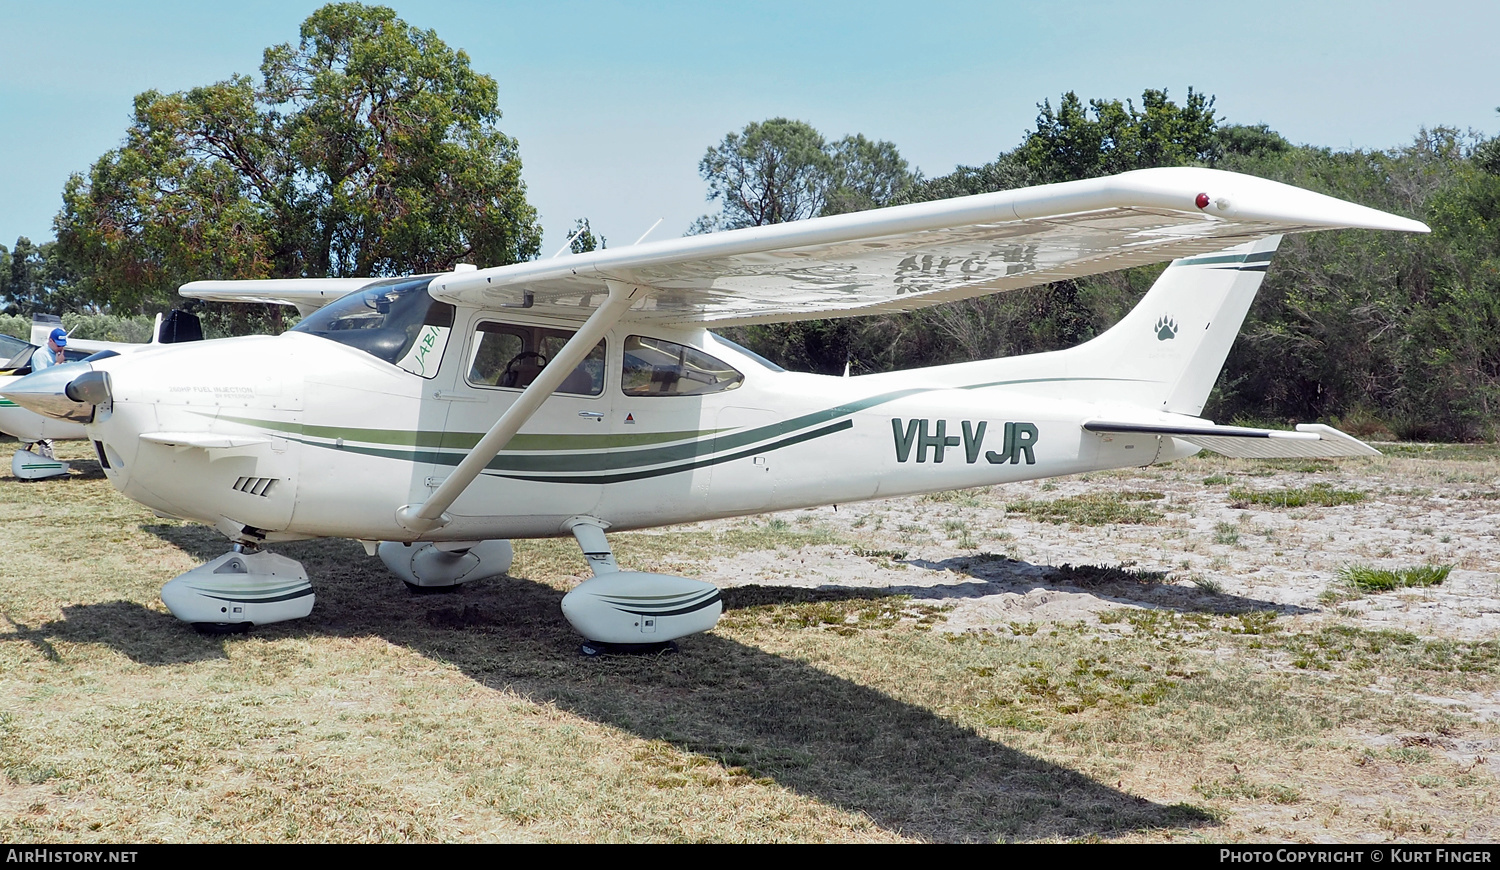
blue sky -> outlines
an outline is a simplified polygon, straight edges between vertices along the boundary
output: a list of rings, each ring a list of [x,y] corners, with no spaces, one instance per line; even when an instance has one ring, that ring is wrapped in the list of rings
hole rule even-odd
[[[1500,3],[1424,2],[1093,3],[905,2],[611,3],[407,2],[389,2],[405,20],[470,53],[474,67],[499,81],[502,129],[519,140],[528,192],[547,233],[544,257],[564,242],[575,217],[587,216],[612,245],[629,244],[659,218],[666,218],[651,238],[681,234],[695,217],[711,210],[696,165],[708,147],[749,122],[782,115],[807,121],[833,139],[853,132],[892,142],[929,177],[988,160],[1017,144],[1036,117],[1036,103],[1073,89],[1083,97],[1137,97],[1145,87],[1166,88],[1179,100],[1190,86],[1215,96],[1220,117],[1235,123],[1266,123],[1293,141],[1337,148],[1389,148],[1410,141],[1420,127],[1441,124],[1500,133],[1500,78],[1494,53]],[[0,243],[49,240],[64,181],[121,141],[136,92],[181,90],[241,73],[256,74],[265,47],[296,40],[299,25],[319,2],[55,2],[0,0]]]

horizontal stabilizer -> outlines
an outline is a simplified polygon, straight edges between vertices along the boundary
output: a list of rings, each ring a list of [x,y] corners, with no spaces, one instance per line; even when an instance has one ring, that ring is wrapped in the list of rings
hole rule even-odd
[[[197,432],[198,433],[150,433],[141,435],[139,440],[176,447],[188,447],[204,449],[228,449],[269,443],[269,439],[263,437],[242,435],[228,435]]]
[[[1170,436],[1224,455],[1239,458],[1325,458],[1380,455],[1378,451],[1355,438],[1326,425],[1318,424],[1300,424],[1292,431],[1215,425],[1205,422],[1201,425],[1187,424],[1131,423],[1094,420],[1084,423],[1084,430],[1100,434],[1115,433],[1140,433]]]

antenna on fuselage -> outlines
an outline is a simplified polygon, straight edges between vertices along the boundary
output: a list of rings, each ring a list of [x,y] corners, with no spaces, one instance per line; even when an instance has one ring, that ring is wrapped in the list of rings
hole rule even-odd
[[[632,244],[637,245],[647,237],[664,220],[664,217],[658,219],[655,223]]]

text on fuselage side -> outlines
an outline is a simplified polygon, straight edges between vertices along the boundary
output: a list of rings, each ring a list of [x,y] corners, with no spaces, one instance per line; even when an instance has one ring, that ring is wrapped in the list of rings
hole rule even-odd
[[[943,463],[947,447],[963,447],[965,460],[969,464],[977,463],[983,451],[983,458],[991,464],[1018,463],[1035,464],[1034,448],[1038,435],[1038,428],[1030,422],[1004,422],[1003,445],[999,451],[982,449],[988,422],[959,421],[961,434],[949,434],[948,421],[940,419],[934,422],[924,418],[914,418],[903,422],[902,418],[892,418],[891,422],[895,445],[896,461],[909,462],[914,452],[916,463],[926,462],[930,451],[933,463]]]

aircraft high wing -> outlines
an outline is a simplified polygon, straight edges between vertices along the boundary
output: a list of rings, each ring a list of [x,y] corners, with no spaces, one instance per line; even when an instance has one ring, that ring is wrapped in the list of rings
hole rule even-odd
[[[439,275],[430,288],[434,298],[474,307],[526,307],[541,315],[580,320],[602,302],[609,282],[651,289],[625,318],[669,325],[735,326],[754,323],[857,316],[905,310],[1214,251],[1273,234],[1340,228],[1426,232],[1419,222],[1267,180],[1206,168],[1146,169],[1113,176],[588,252],[566,257]],[[193,282],[182,287],[183,296],[216,301],[253,301],[294,305],[305,314],[374,280],[331,278]]]
[[[314,598],[302,566],[261,547],[313,535],[355,538],[412,588],[449,588],[507,571],[512,537],[574,536],[595,575],[564,598],[564,613],[593,647],[664,642],[713,627],[721,606],[714,586],[686,578],[621,570],[605,532],[1171,461],[1204,448],[1245,456],[1340,456],[1373,452],[1353,438],[1319,425],[1288,432],[1219,426],[1198,416],[1284,233],[1346,228],[1425,232],[1415,221],[1257,178],[1204,169],[1156,170],[666,241],[506,266],[400,278],[193,282],[183,295],[294,304],[308,316],[286,335],[228,340],[91,363],[86,370],[32,375],[3,392],[38,412],[82,421],[114,486],[161,513],[215,524],[237,549],[168,583],[162,598],[180,619],[208,626],[241,626],[307,615]],[[852,378],[788,373],[707,331],[706,327],[900,311],[1169,259],[1173,262],[1132,312],[1093,341],[1062,351]]]

